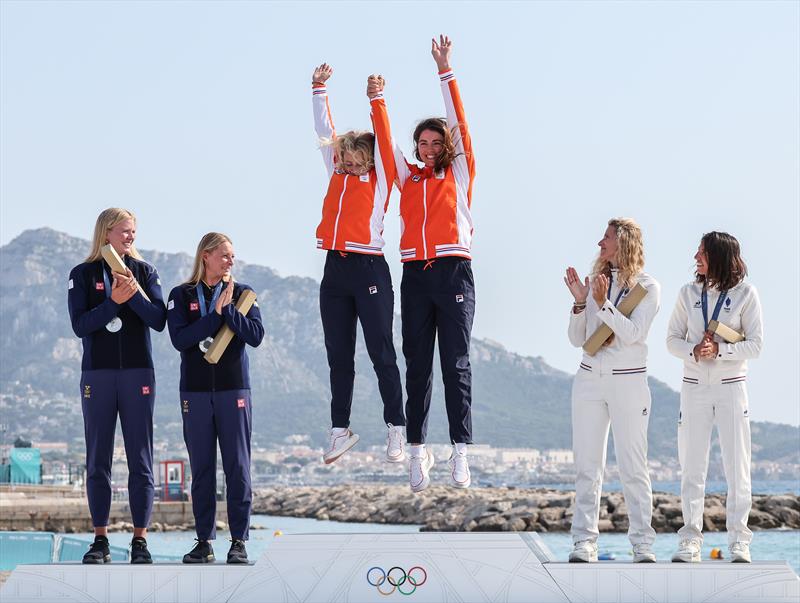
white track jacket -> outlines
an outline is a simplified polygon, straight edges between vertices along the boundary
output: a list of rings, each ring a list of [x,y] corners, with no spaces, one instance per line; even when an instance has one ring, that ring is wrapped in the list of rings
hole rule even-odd
[[[683,286],[680,292],[668,326],[667,347],[671,353],[684,361],[684,383],[710,385],[731,383],[745,380],[747,373],[747,360],[757,358],[760,354],[763,338],[762,311],[757,291],[753,285],[743,282],[729,290],[718,317],[719,322],[744,334],[746,340],[736,343],[728,343],[716,334],[713,339],[719,344],[718,358],[695,361],[693,354],[694,346],[702,340],[705,328],[701,303],[702,283],[691,282]],[[707,314],[710,321],[720,294],[717,289],[709,289],[707,296]]]

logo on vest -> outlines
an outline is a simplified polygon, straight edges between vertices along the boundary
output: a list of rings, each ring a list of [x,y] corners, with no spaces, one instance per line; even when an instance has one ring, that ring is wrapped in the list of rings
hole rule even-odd
[[[421,176],[417,175],[415,175],[410,179],[414,182],[418,182],[421,180]]]
[[[464,296],[461,294],[457,294],[455,297],[456,304],[457,303],[463,303],[464,299]]]
[[[95,285],[95,289],[98,291],[103,291],[105,290],[105,286],[104,282],[96,282]]]
[[[199,311],[199,303],[197,302],[190,302],[189,306],[189,310],[192,311]]]
[[[91,398],[91,386],[89,385],[85,385],[84,388],[83,397],[89,399],[87,398]]]
[[[648,409],[645,407],[642,412],[642,416],[647,416],[648,414]]]
[[[240,408],[245,408],[246,404],[246,403],[245,399],[241,398],[239,399],[237,399],[237,407]]]
[[[150,386],[142,386],[141,391],[142,389],[142,395],[150,395],[151,391],[151,390]]]
[[[359,176],[359,180],[362,182],[369,182],[369,174],[364,174]]]
[[[182,412],[184,413],[188,413],[189,411],[189,401],[187,400],[183,400],[182,403]]]
[[[701,308],[701,300],[699,300],[694,304],[694,308]]]
[[[376,285],[375,287],[374,285],[369,287],[369,294],[372,295],[377,294],[378,290]]]

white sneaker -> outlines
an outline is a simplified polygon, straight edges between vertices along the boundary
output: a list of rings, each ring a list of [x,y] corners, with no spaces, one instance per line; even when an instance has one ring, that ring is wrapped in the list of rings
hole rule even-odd
[[[730,546],[731,562],[736,563],[751,563],[751,557],[748,543],[744,542],[735,542]]]
[[[406,460],[404,440],[403,426],[395,426],[391,424],[388,424],[386,459],[388,463],[400,463]]]
[[[434,463],[434,459],[433,455],[429,450],[425,450],[425,456],[410,456],[409,473],[409,481],[412,492],[420,492],[427,488],[430,484],[429,472]]]
[[[455,444],[448,462],[448,466],[450,470],[450,486],[457,488],[468,488],[471,483],[471,477],[466,452],[458,452]]]
[[[359,441],[359,436],[355,434],[348,428],[332,428],[329,433],[329,444],[328,448],[323,455],[324,464],[331,464],[339,458]]]
[[[701,542],[696,539],[681,539],[678,551],[671,558],[672,562],[701,563]]]
[[[598,548],[596,542],[592,540],[583,540],[575,543],[573,549],[569,555],[569,562],[598,562]]]
[[[656,562],[656,557],[650,544],[644,543],[633,545],[633,563],[652,563]]]

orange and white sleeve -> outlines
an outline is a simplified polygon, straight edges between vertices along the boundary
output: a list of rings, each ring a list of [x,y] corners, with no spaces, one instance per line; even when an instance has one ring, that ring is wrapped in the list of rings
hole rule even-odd
[[[388,112],[382,92],[370,100],[371,112],[371,117],[375,139],[374,160],[377,179],[376,187],[384,204],[388,203],[392,187],[397,176],[397,171],[393,155],[394,142],[392,138]]]
[[[454,172],[457,180],[464,184],[470,192],[471,198],[471,187],[475,174],[475,165],[472,144],[464,109],[459,90],[453,71],[449,70],[439,74],[446,111],[448,125],[451,130],[458,128],[458,133],[454,136],[457,156],[453,163]]]
[[[312,84],[312,103],[315,129],[323,159],[329,178],[333,175],[334,169],[334,151],[331,142],[335,136],[335,131],[328,101],[327,88],[324,84],[315,84]]]

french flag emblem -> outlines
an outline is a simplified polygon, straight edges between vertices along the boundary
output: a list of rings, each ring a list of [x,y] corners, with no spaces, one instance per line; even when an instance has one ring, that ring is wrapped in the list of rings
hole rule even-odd
[[[150,395],[151,391],[151,388],[148,386],[142,386],[142,395]]]
[[[245,400],[246,399],[237,399],[237,407],[240,408],[245,408],[246,405]]]
[[[199,309],[199,303],[197,302],[190,302],[189,306],[189,310],[192,311],[198,311]]]
[[[96,290],[99,291],[103,291],[105,290],[105,286],[104,282],[96,282],[95,285]]]

